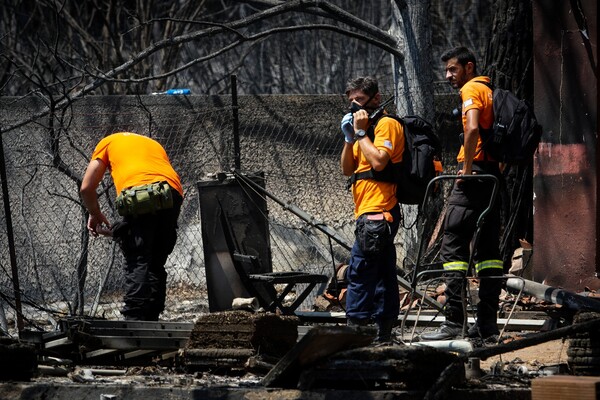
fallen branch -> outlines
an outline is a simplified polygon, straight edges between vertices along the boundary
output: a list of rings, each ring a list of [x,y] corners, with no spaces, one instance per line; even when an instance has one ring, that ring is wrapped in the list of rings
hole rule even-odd
[[[436,400],[441,399],[440,395],[446,392],[449,387],[456,380],[456,371],[470,358],[476,357],[484,360],[490,357],[510,352],[554,340],[566,338],[570,337],[578,333],[589,332],[600,329],[600,317],[594,319],[560,328],[551,331],[532,334],[524,338],[507,343],[490,347],[478,348],[470,352],[460,356],[456,361],[447,366],[435,383],[430,387],[423,398],[425,400]]]
[[[476,357],[484,360],[492,356],[498,355],[536,345],[558,339],[567,338],[575,334],[600,329],[600,318],[594,319],[545,332],[532,334],[517,340],[491,347],[478,348],[465,355],[465,358]]]

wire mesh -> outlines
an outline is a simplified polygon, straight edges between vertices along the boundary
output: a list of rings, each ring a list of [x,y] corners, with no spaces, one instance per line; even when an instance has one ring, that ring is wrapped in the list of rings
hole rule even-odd
[[[190,319],[207,310],[206,278],[196,182],[217,172],[230,171],[234,164],[231,96],[192,96],[185,98],[149,96],[124,96],[118,97],[84,99],[61,117],[49,119],[52,123],[30,125],[8,133],[4,136],[10,199],[25,324],[28,329],[50,329],[60,317],[73,315],[120,319],[124,260],[118,246],[108,238],[92,238],[87,234],[85,214],[78,196],[80,180],[95,145],[104,135],[118,131],[133,131],[150,136],[162,143],[182,180],[186,196],[179,220],[178,242],[167,262],[168,288],[166,309],[160,318],[168,320]],[[239,110],[240,165],[242,171],[265,173],[266,190],[279,200],[267,199],[268,219],[273,271],[304,271],[332,276],[334,265],[347,262],[350,252],[316,228],[322,224],[332,229],[350,247],[354,239],[354,222],[352,198],[338,165],[343,138],[338,131],[339,117],[346,111],[344,96],[275,96],[241,96]],[[401,268],[405,259],[414,264],[419,229],[413,207],[404,206],[405,227],[396,238]],[[4,247],[1,256],[3,261],[0,282],[5,320],[2,330],[14,330],[14,295],[7,251]],[[107,173],[98,190],[101,207],[111,221],[119,219],[114,207],[115,189]],[[290,211],[293,205],[309,217],[302,218]],[[314,296],[305,301],[302,309],[309,309]],[[6,236],[4,223],[1,234]]]

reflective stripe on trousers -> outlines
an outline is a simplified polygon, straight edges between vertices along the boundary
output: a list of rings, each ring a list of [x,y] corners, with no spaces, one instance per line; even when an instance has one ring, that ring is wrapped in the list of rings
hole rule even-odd
[[[502,260],[487,260],[475,264],[475,271],[478,275],[482,271],[486,269],[497,268],[501,270],[504,268]],[[467,272],[469,265],[466,261],[451,261],[443,264],[444,266],[444,271],[452,271]]]
[[[468,263],[463,261],[454,261],[450,262],[447,262],[443,263],[443,269],[446,271],[455,271],[466,272],[468,268]]]
[[[503,270],[503,264],[502,260],[494,259],[490,260],[486,260],[475,264],[475,271],[478,275],[483,270],[495,268]],[[452,261],[443,263],[443,269],[446,271],[454,271],[467,272],[468,268],[468,263],[464,261]]]
[[[488,260],[480,262],[475,264],[475,270],[479,275],[481,271],[488,269],[492,269],[496,268],[501,270],[502,272],[503,270],[503,264],[502,260],[494,259],[492,260]]]

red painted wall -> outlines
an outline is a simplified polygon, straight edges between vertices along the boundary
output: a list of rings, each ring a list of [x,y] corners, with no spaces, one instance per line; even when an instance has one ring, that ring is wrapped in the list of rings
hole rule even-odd
[[[533,254],[534,280],[573,291],[582,291],[587,286],[594,289],[600,288],[600,279],[595,275],[598,271],[598,222],[597,203],[598,193],[597,176],[597,32],[596,28],[597,0],[562,1],[550,0],[537,0],[533,2],[534,28],[534,64],[535,90],[534,97],[536,114],[545,131],[535,160],[534,179],[534,250]]]

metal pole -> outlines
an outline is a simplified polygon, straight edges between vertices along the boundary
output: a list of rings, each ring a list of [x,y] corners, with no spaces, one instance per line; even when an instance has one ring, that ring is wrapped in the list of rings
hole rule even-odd
[[[572,310],[587,310],[596,312],[600,312],[600,299],[597,299],[584,296],[561,289],[518,277],[508,277],[506,283],[507,289],[512,292],[515,291],[522,291],[527,294],[555,304],[561,305]]]
[[[291,212],[306,222],[311,226],[319,230],[335,241],[347,250],[351,250],[352,246],[345,239],[341,237],[332,229],[323,223],[314,219],[311,215],[294,205],[286,202],[278,198],[259,185],[236,170],[232,171],[236,178],[240,181],[251,187],[259,193],[270,198],[282,206],[286,210]]]
[[[239,130],[238,100],[237,97],[237,77],[235,74],[231,76],[232,106],[233,120],[233,133],[234,155],[234,165],[236,170],[240,170],[241,166],[241,155],[240,151]]]
[[[9,249],[9,254],[12,274],[12,278],[15,301],[15,307],[17,322],[17,326],[19,333],[24,329],[19,282],[14,239],[14,235],[11,214],[7,180],[6,167],[2,135],[0,132],[0,176],[2,187],[2,191],[7,230],[7,234]]]

